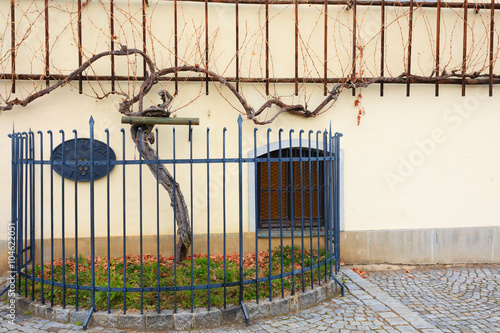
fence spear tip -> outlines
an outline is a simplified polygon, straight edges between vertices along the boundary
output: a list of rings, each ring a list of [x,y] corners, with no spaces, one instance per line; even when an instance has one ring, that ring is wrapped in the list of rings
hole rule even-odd
[[[93,116],[91,116],[89,120],[89,124],[91,125],[94,125],[95,123]]]

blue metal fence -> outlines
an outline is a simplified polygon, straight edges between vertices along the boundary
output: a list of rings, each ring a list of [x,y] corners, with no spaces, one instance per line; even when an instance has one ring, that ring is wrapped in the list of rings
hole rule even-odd
[[[282,129],[278,129],[278,154],[271,154],[271,129],[265,130],[267,153],[257,156],[258,129],[253,130],[253,157],[244,157],[242,120],[239,116],[237,139],[226,142],[226,127],[222,132],[222,157],[211,157],[210,129],[206,129],[206,148],[194,143],[193,128],[189,127],[189,143],[178,146],[175,128],[171,129],[171,157],[146,160],[141,158],[125,159],[126,133],[122,128],[121,159],[115,159],[110,147],[110,132],[105,130],[106,146],[96,145],[94,122],[91,117],[87,153],[82,152],[77,131],[73,131],[73,141],[65,141],[65,132],[60,130],[60,146],[54,150],[56,141],[54,133],[31,132],[12,133],[12,219],[16,227],[16,248],[17,290],[26,297],[53,305],[59,301],[64,308],[69,304],[89,309],[88,320],[96,308],[109,311],[118,305],[125,314],[132,305],[143,311],[145,306],[151,309],[151,296],[145,305],[145,297],[154,294],[154,307],[159,311],[167,306],[177,311],[181,296],[186,296],[192,310],[198,305],[196,295],[204,293],[208,310],[215,304],[224,307],[235,300],[244,308],[244,300],[277,297],[296,292],[297,286],[303,290],[334,278],[339,269],[340,134],[329,131],[308,132],[306,141],[304,131],[289,131],[289,143],[298,140],[300,146],[282,148]],[[143,210],[143,166],[156,165],[156,173],[160,164],[166,165],[172,172],[176,185],[179,178],[179,168],[185,165],[189,183],[179,184],[188,197],[191,228],[190,254],[184,263],[162,257],[165,247],[161,229],[166,222],[160,218],[161,188],[156,179],[156,206],[154,210]],[[192,169],[197,165],[206,166],[206,172],[206,255],[196,255],[193,249],[197,232],[193,219],[193,193],[198,177]],[[263,195],[263,187],[255,186],[255,218],[254,225],[255,240],[245,245],[245,211],[249,209],[245,197],[244,168],[252,168],[268,191]],[[228,206],[237,207],[238,239],[237,259],[228,257],[227,248]],[[96,213],[96,201],[104,202],[106,226],[104,257],[100,258],[96,254]],[[222,231],[210,232],[213,224],[210,186],[215,182],[223,191],[218,197],[223,226]],[[155,242],[156,256],[144,257],[143,219],[156,222],[156,234],[147,239]],[[111,235],[111,205],[120,201],[122,232],[119,243]],[[129,260],[127,245],[130,236],[139,236],[138,264]],[[138,221],[128,216],[127,197],[131,192],[138,193]],[[237,189],[226,186],[229,165],[237,166]],[[222,241],[222,253],[211,253],[211,243],[217,235]],[[255,253],[253,265],[245,266],[244,248]],[[217,165],[222,168],[222,180],[211,178],[211,168]],[[226,157],[226,146],[237,144],[237,157]],[[101,175],[106,177],[105,191],[96,191],[95,185]],[[139,235],[126,232],[130,223],[139,223]],[[122,177],[112,180],[109,174],[112,168],[121,169]],[[174,245],[177,240],[175,216],[170,221]],[[206,150],[206,158],[194,158],[193,150]],[[49,141],[51,158],[44,155],[44,139]],[[189,151],[189,158],[177,158],[178,150]],[[82,239],[88,239],[90,250],[81,251]],[[279,244],[272,245],[272,233],[279,233]],[[74,211],[69,211],[68,193],[73,197]],[[87,228],[90,237],[78,237],[81,229]],[[111,190],[121,191],[121,198],[110,197]],[[70,222],[75,226],[70,238],[66,232]],[[156,152],[162,139],[156,129]],[[286,204],[292,212],[287,218],[283,211]],[[134,165],[139,169],[138,175],[128,171]],[[88,204],[89,212],[82,217],[82,208]],[[121,255],[116,256],[116,244],[121,244]],[[271,189],[276,192],[277,200],[271,199]],[[200,266],[202,271],[202,283],[198,279]],[[291,219],[290,224],[284,226],[284,219]],[[284,245],[288,236],[292,246]],[[101,151],[101,158],[96,158],[96,150]],[[268,233],[264,243],[258,241]],[[273,164],[278,175],[272,175]],[[227,195],[229,189],[238,195]],[[181,270],[187,279],[180,279]],[[291,153],[296,147],[300,153]],[[270,223],[263,229],[267,219]]]

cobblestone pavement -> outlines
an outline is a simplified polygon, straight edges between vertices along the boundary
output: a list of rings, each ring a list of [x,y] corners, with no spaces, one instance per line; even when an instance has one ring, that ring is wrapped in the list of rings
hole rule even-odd
[[[248,327],[241,326],[199,331],[197,332],[301,332],[425,332],[500,332],[500,265],[475,265],[473,266],[419,266],[409,269],[400,267],[372,270],[368,267],[363,268],[368,271],[366,280],[345,266],[342,270],[346,288],[346,295],[323,303],[315,307],[292,314],[254,322]],[[50,332],[61,333],[82,331],[82,326],[51,322],[17,313],[15,325],[7,323],[7,305],[0,305],[0,332]],[[98,328],[89,328],[89,332],[125,333],[126,331]]]
[[[370,272],[368,279],[412,310],[417,313],[429,323],[437,327],[444,332],[500,332],[500,265],[483,265],[479,266],[449,267],[419,267],[406,271],[384,271]]]

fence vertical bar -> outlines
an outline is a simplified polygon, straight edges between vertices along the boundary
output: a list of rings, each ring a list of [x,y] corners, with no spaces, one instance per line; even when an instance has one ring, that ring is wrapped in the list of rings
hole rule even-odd
[[[331,255],[329,252],[328,240],[329,238],[329,231],[328,208],[327,182],[328,178],[327,170],[328,166],[327,161],[328,145],[328,141],[327,132],[326,129],[323,133],[323,179],[322,183],[323,199],[323,216],[325,227],[324,250],[325,248],[325,260],[324,264],[325,272],[324,278],[326,283],[329,277],[328,274],[328,262]]]
[[[18,175],[18,137],[13,125],[13,130],[10,136],[11,140],[12,157],[11,155],[11,177],[12,175],[11,192],[12,197],[11,206],[11,222],[14,227],[14,233],[15,237],[14,246],[14,267],[13,269],[16,274],[14,282],[16,288],[16,292],[20,294],[20,289],[17,281],[20,271],[18,266],[19,262],[18,256],[20,251],[19,240],[19,231],[18,222],[17,208],[19,204],[18,191],[19,176]]]
[[[279,139],[279,144],[278,167],[278,204],[279,210],[280,232],[280,270],[281,288],[281,292],[283,298],[284,296],[284,287],[283,272],[284,274],[283,265],[283,196],[282,181],[283,177],[282,170],[282,139],[281,134],[284,129],[280,128],[278,133]],[[292,235],[292,249],[293,247],[293,233]],[[293,261],[293,255],[292,258]]]
[[[340,189],[340,180],[341,182],[340,175],[341,162],[340,147],[340,137],[343,135],[340,133],[336,133],[335,138],[335,152],[336,174],[335,172],[336,182],[335,192],[334,196],[336,204],[335,216],[336,220],[335,227],[335,234],[336,256],[336,274],[338,274],[340,267],[340,194],[341,196]]]
[[[256,266],[256,303],[259,304],[259,281],[258,283],[259,277],[259,262],[258,239],[258,225],[257,221],[258,211],[258,205],[256,201],[255,206],[255,248],[256,258],[255,262]],[[256,139],[258,129],[254,127],[254,174],[257,178],[257,137]],[[258,198],[257,191],[257,187],[255,187],[255,191],[254,195],[257,200],[257,196]]]
[[[160,278],[161,274],[160,269],[160,221],[159,204],[160,206],[159,199],[159,180],[156,176],[156,215],[157,233],[156,237],[157,249],[157,312],[160,313],[161,309],[160,302],[161,304],[160,293]],[[156,126],[155,130],[156,144],[156,150],[157,154],[156,159],[156,174],[159,175],[159,136],[158,129]],[[174,245],[175,247],[175,242]]]
[[[36,258],[35,229],[35,194],[36,196],[35,187],[35,167],[34,148],[35,144],[34,137],[34,133],[30,130],[28,134],[29,140],[29,159],[28,163],[30,164],[30,191],[29,189],[30,195],[30,238],[31,250],[30,255],[32,262],[31,298],[33,302],[35,299],[35,278]]]
[[[54,304],[54,244],[54,201],[53,194],[54,190],[53,179],[53,160],[51,157],[50,162],[50,214],[51,234],[50,239],[51,237],[51,260],[50,258],[51,266],[51,281],[50,302],[52,308]],[[53,152],[53,133],[49,130],[47,133],[49,134],[50,146],[50,151]]]
[[[139,234],[140,232],[139,239],[139,244],[140,250],[139,248],[140,255],[139,253],[140,261],[140,313],[143,314],[144,291],[143,290],[143,193],[142,188],[143,190],[142,175],[142,166],[143,162],[142,151],[143,138],[142,127],[139,127],[139,172]]]
[[[313,207],[312,194],[313,190],[312,179],[312,160],[311,139],[311,135],[313,132],[311,129],[308,133],[308,154],[309,158],[308,163],[308,171],[309,175],[308,179],[309,199],[309,221],[310,225],[309,227],[310,237],[309,242],[310,240],[310,254],[311,270],[310,274],[311,278],[311,288],[314,289],[314,282],[313,267],[314,263],[313,252],[313,211],[314,211]]]
[[[290,192],[291,198],[289,198],[290,206],[289,215],[290,213],[291,229],[291,236],[292,258],[292,288],[291,292],[293,296],[295,293],[295,257],[294,234],[294,230],[295,226],[294,224],[295,210],[294,206],[295,202],[294,170],[293,161],[292,134],[294,131],[292,128],[289,132],[289,141],[290,145],[289,150],[289,157],[290,165],[288,177],[290,181]],[[283,285],[283,246],[281,248],[281,264],[282,294],[282,298],[284,298]],[[281,244],[283,245],[283,241],[282,222],[281,225]],[[280,164],[280,173],[281,171],[281,162]],[[282,184],[280,180],[280,185]]]
[[[210,272],[211,274],[210,267],[210,150],[210,146],[209,142],[210,138],[210,128],[207,128],[207,144],[206,148],[207,156],[206,164],[207,168],[207,284],[208,306],[208,311],[210,311],[211,305],[211,285]]]
[[[464,14],[463,21],[463,40],[462,61],[462,88],[461,92],[462,96],[465,96],[465,92],[466,78],[465,76],[466,72],[467,50],[467,39],[468,17],[468,0],[464,0],[463,5]]]
[[[436,50],[435,71],[435,76],[437,77],[439,76],[440,58],[440,50],[441,18],[441,0],[437,0],[437,10],[436,31]],[[440,82],[436,81],[435,86],[435,97],[439,96],[439,83]]]
[[[338,200],[337,196],[338,178],[337,176],[338,172],[337,160],[338,158],[337,149],[336,134],[334,135],[330,134],[330,143],[333,159],[332,163],[333,165],[332,170],[333,168],[332,175],[332,191],[333,223],[333,247],[335,263],[334,267],[336,275],[338,271],[337,268],[338,264],[337,255],[338,254],[337,249],[337,234],[338,230],[337,225],[338,220],[337,219],[338,205],[337,207]],[[331,130],[331,125],[330,128],[330,133],[334,133]]]
[[[194,233],[193,228],[193,216],[194,218],[193,209],[193,192],[194,194],[193,187],[193,143],[194,139],[192,135],[192,127],[190,127],[189,130],[191,140],[189,142],[190,148],[189,146],[190,152],[190,214],[191,226],[190,230],[191,234],[191,240],[193,240]],[[190,251],[191,259],[190,257],[191,279],[191,312],[194,313],[194,279],[193,272],[194,262],[193,255],[194,253],[193,246],[190,246]]]
[[[123,128],[121,128],[122,138],[122,162],[123,166],[122,177],[122,208],[123,230],[123,291],[124,289],[123,298],[123,313],[126,314],[126,309],[127,301],[126,294],[127,296],[126,283],[127,256],[126,253],[126,181],[125,183],[126,177],[126,170],[125,165],[126,167],[125,140],[125,132]]]
[[[25,258],[24,262],[25,278],[25,297],[28,298],[28,261],[29,263],[28,254],[28,229],[29,225],[28,208],[28,189],[29,171],[28,167],[29,167],[28,161],[29,151],[29,135],[25,132],[22,134],[25,135],[24,142],[24,157],[23,155],[24,163],[25,176],[24,189],[24,222],[23,220],[24,228],[24,245],[25,243],[24,250]]]
[[[91,255],[91,307],[95,309],[95,222],[94,191],[94,163],[95,163],[93,151],[94,141],[94,125],[95,123],[93,117],[91,116],[89,121],[90,129],[90,169],[89,167],[90,173],[90,223],[91,249],[90,247]]]
[[[43,134],[41,130],[37,132],[40,136],[40,225],[41,245],[40,249],[41,253],[40,255],[41,261],[41,303],[45,305],[44,284],[45,286],[44,275],[44,216],[44,179],[43,175],[44,175],[43,140]]]
[[[66,269],[65,260],[65,202],[65,178],[61,176],[61,191],[62,205],[61,209],[62,239],[62,270],[63,288],[62,292],[63,304],[63,308],[67,307],[66,306],[66,278],[65,273],[66,275],[65,267]],[[59,130],[62,136],[62,140],[61,147],[63,153],[65,150],[65,134],[63,130]],[[64,174],[65,166],[64,153],[61,159],[62,166],[61,164],[61,174]]]
[[[242,124],[243,120],[240,114],[237,121],[238,123],[238,169],[239,173],[238,177],[239,191],[239,246],[239,284],[239,299],[241,305],[243,301],[243,187],[243,176],[242,143]]]
[[[18,203],[17,192],[18,181],[17,174],[18,163],[17,148],[17,135],[14,130],[10,136],[11,140],[11,178],[12,176],[11,193],[12,198],[11,205],[11,224],[14,228],[13,233],[16,238],[14,242],[15,244],[13,254],[14,260],[13,264],[15,268],[10,268],[11,271],[15,271],[18,275],[20,271],[17,265],[18,265],[17,254],[19,249],[20,249],[17,243],[19,237],[17,233],[18,231],[17,222],[18,224],[17,215],[17,207]],[[16,291],[19,293],[19,290]],[[43,280],[43,274],[42,277]]]
[[[24,133],[19,133],[19,163],[19,177],[20,181],[19,188],[19,197],[18,201],[19,203],[18,207],[19,229],[19,248],[21,249],[19,253],[19,271],[21,271],[24,265],[23,254],[23,252],[26,252],[25,245],[23,248],[24,234],[24,228],[25,230],[24,222],[24,218],[25,218],[23,206],[25,205],[25,200],[23,199],[24,193],[24,144]],[[21,291],[22,283],[22,278],[19,274],[19,288]],[[24,288],[24,289],[26,293],[26,288]]]
[[[15,213],[17,201],[17,188],[16,190],[17,180],[16,171],[15,169],[17,166],[15,151],[15,134],[13,129],[13,133],[7,136],[11,139],[11,178],[12,176],[11,185],[11,223],[14,227],[13,233],[17,242],[17,237],[16,232],[17,228],[15,226],[17,222],[16,214]],[[15,243],[14,250],[14,257],[15,258],[17,247]],[[10,267],[11,272],[16,270],[11,267]],[[18,262],[14,259],[14,266]],[[11,230],[9,226],[9,231]]]
[[[319,168],[321,162],[319,154],[319,134],[322,132],[317,130],[316,135],[316,191],[317,206],[316,204],[318,224],[317,229],[317,234],[318,256],[318,282],[321,286],[321,265],[320,267],[321,259],[321,211],[320,186],[321,182],[320,171],[320,166]]]
[[[328,259],[328,267],[330,270],[329,274],[327,269],[325,273],[329,278],[333,277],[331,273],[332,269],[333,252],[331,247],[333,235],[332,234],[332,225],[331,212],[332,208],[331,201],[331,175],[332,171],[331,164],[331,156],[330,154],[332,150],[331,141],[331,131],[329,131],[325,130],[325,148],[326,163],[325,170],[326,168],[325,187],[325,203],[326,201],[325,210],[325,215],[327,222],[328,230],[327,245],[327,249],[329,254]],[[331,130],[331,123],[330,125],[330,130]]]
[[[299,135],[299,164],[300,172],[299,170],[300,180],[300,184],[301,218],[301,262],[302,270],[301,268],[302,284],[302,291],[306,290],[305,289],[305,275],[304,266],[305,268],[304,261],[304,222],[305,224],[304,215],[305,210],[304,203],[304,181],[302,153],[302,135],[304,132],[304,130],[300,130]]]
[[[329,244],[331,256],[330,261],[330,276],[333,276],[333,261],[336,256],[336,253],[334,254],[333,250],[334,232],[332,208],[332,201],[334,200],[333,195],[333,186],[334,178],[333,180],[334,173],[333,154],[333,150],[332,143],[333,145],[332,127],[330,122],[328,137],[328,142],[329,148],[328,152],[329,156],[329,171],[328,194],[328,211],[330,224],[330,235]]]
[[[75,282],[76,286],[75,295],[75,302],[76,312],[79,308],[79,291],[78,293],[79,285],[79,273],[78,266],[79,268],[78,236],[78,178],[78,152],[77,145],[78,139],[77,130],[73,129],[74,137],[74,143],[75,173],[74,192],[75,200],[74,204],[75,224]]]
[[[228,308],[227,307],[227,273],[226,268],[227,270],[226,246],[226,191],[226,133],[227,129],[225,126],[223,129],[223,188],[223,261],[224,271],[223,269],[224,277],[224,309]]]
[[[177,257],[177,252],[175,249],[175,245],[177,241],[176,239],[177,233],[177,228],[176,223],[177,225],[176,206],[177,208],[176,201],[177,201],[176,194],[177,191],[175,187],[177,183],[176,178],[176,134],[175,127],[172,128],[173,144],[173,172],[174,182],[173,201],[174,209],[173,213],[174,217],[173,221],[174,229],[174,307],[175,313],[177,310],[177,261],[179,260]]]
[[[272,292],[273,294],[271,278],[272,274],[272,253],[271,222],[271,173],[270,150],[270,138],[271,128],[268,128],[267,133],[267,187],[268,205],[267,209],[268,215],[268,234],[269,268],[269,301],[272,301]]]
[[[105,131],[106,135],[106,181],[107,203],[106,201],[107,209],[107,214],[106,218],[107,222],[107,269],[108,289],[107,296],[108,310],[108,314],[110,313],[111,303],[111,276],[110,254],[111,256],[110,249],[110,230],[111,226],[110,215],[110,195],[111,197],[110,188],[110,176],[109,178],[110,170],[110,157],[109,159],[110,154],[109,149],[110,149],[109,136],[109,131],[106,127]]]

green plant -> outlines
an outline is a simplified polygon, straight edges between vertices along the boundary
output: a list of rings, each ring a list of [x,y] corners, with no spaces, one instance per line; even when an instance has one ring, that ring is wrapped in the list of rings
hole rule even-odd
[[[99,287],[124,288],[137,288],[144,287],[149,288],[217,284],[238,282],[242,273],[244,280],[251,280],[257,277],[265,281],[243,285],[243,300],[263,299],[271,296],[276,297],[300,290],[325,277],[325,272],[329,270],[330,265],[323,265],[300,273],[301,267],[309,267],[330,258],[330,253],[323,250],[310,252],[297,247],[286,246],[276,248],[272,251],[261,251],[257,253],[247,253],[243,255],[243,265],[240,273],[240,257],[238,253],[228,254],[225,258],[221,255],[198,255],[176,264],[173,257],[157,257],[147,254],[143,256],[135,255],[128,255],[124,258],[95,258],[95,285]],[[177,301],[177,308],[191,308],[191,301],[194,307],[214,306],[221,307],[225,304],[239,304],[240,287],[238,285],[220,288],[168,291],[131,292],[125,294],[126,309],[140,309],[141,301],[145,309],[157,309],[159,300],[161,309],[172,309]],[[75,284],[91,286],[91,258],[80,255],[77,260],[73,257],[44,264],[44,278],[50,278],[53,270],[54,281],[69,284]],[[110,309],[124,309],[124,295],[120,292],[97,291],[94,296],[97,309],[107,309],[109,301]],[[87,290],[78,290],[66,288],[64,298],[66,305],[76,305],[77,299],[80,308],[91,308],[91,292]],[[35,282],[34,289],[30,283],[21,283],[21,293],[39,298],[41,290],[40,282]],[[63,291],[61,287],[54,287],[54,304],[63,304]],[[41,276],[42,268],[38,264],[33,271],[36,277]],[[264,280],[271,275],[280,277],[274,280]],[[45,285],[45,298],[50,299],[47,289]],[[28,268],[27,273],[32,276],[32,270]],[[295,274],[290,275],[293,270]]]

